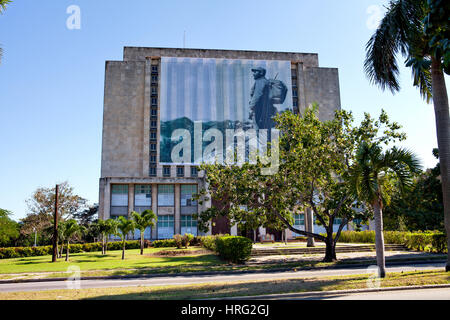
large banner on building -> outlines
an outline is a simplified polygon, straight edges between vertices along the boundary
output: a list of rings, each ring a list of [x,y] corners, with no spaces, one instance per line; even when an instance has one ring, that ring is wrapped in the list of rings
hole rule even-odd
[[[292,109],[291,61],[218,59],[204,58],[177,58],[163,57],[161,61],[160,98],[160,164],[199,164],[210,160],[206,154],[211,151],[208,147],[212,142],[225,145],[226,130],[257,130],[275,128],[273,117],[278,113]],[[217,152],[215,157],[217,161]]]

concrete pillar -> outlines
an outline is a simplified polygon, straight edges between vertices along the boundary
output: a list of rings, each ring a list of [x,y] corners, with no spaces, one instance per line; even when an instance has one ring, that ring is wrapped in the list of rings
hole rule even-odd
[[[158,196],[158,185],[156,184],[152,184],[152,210],[157,216],[158,212],[157,202]],[[153,239],[157,239],[157,222],[156,225],[152,228],[151,237]]]
[[[181,189],[180,184],[175,184],[174,191],[175,201],[174,212],[175,212],[174,216],[175,224],[174,222],[175,227],[175,231],[174,229],[175,234],[181,234],[181,212],[180,208],[181,200],[181,193],[180,195]]]
[[[307,208],[305,214],[305,231],[312,233],[314,233],[314,225],[313,212],[311,208]],[[308,237],[307,240],[307,247],[315,247],[315,242],[313,237]]]
[[[111,200],[111,183],[110,185],[109,179],[105,179],[105,182],[103,190],[104,190],[104,195],[103,210],[103,214],[102,219],[106,220],[110,218]]]
[[[128,218],[131,218],[131,212],[134,211],[134,184],[129,184],[128,187]]]

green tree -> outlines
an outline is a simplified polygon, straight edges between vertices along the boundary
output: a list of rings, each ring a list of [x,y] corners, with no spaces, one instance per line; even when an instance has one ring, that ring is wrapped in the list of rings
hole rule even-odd
[[[140,233],[140,254],[143,255],[144,247],[144,237],[145,229],[149,227],[153,227],[155,224],[157,220],[157,216],[155,214],[152,210],[146,210],[141,213],[141,214],[137,212],[133,211],[131,214],[133,220],[135,225],[136,229],[139,229]]]
[[[400,87],[398,79],[399,72],[397,58],[399,53],[406,58],[406,66],[411,68],[414,80],[414,85],[418,87],[423,98],[429,102],[433,99],[436,123],[437,138],[440,157],[443,200],[444,206],[444,218],[447,235],[448,246],[450,247],[450,121],[447,90],[445,85],[444,70],[448,75],[449,69],[449,23],[448,19],[449,5],[448,1],[430,0],[396,0],[390,1],[387,12],[376,31],[367,44],[366,50],[365,71],[371,81],[384,89],[389,89],[393,92],[399,91]],[[450,252],[449,252],[445,269],[450,272]]]
[[[64,239],[66,246],[66,256],[65,261],[69,261],[70,243],[70,242],[75,236],[79,235],[86,230],[83,226],[79,225],[77,221],[75,219],[71,219],[61,224],[63,225],[62,230],[62,235]]]
[[[252,164],[247,162],[240,166],[236,165],[208,164],[200,167],[204,171],[208,190],[202,189],[197,196],[201,203],[210,198],[216,203],[223,203],[221,207],[212,207],[199,214],[199,229],[206,230],[211,219],[219,215],[226,216],[232,221],[240,221],[243,212],[237,209],[243,205],[247,206],[247,214],[259,215],[263,224],[278,220],[294,232],[326,243],[326,252],[324,261],[332,261],[336,259],[335,247],[344,226],[355,218],[368,219],[367,212],[354,210],[355,198],[345,179],[346,178],[360,141],[377,141],[381,143],[387,143],[404,138],[404,134],[397,132],[400,127],[397,123],[391,123],[384,110],[377,121],[366,114],[360,126],[352,126],[353,118],[350,112],[338,111],[333,120],[321,122],[317,117],[317,108],[310,108],[301,116],[286,112],[275,118],[282,133],[279,144],[280,148],[279,170],[270,175],[261,174],[262,163]],[[310,207],[319,223],[327,229],[326,236],[297,229],[293,225],[293,213],[305,210]],[[336,236],[333,238],[333,229],[336,219],[340,219]]]
[[[445,230],[444,221],[444,212],[442,194],[442,185],[440,179],[440,166],[438,162],[435,167],[422,172],[415,176],[411,190],[404,192],[393,191],[391,203],[384,208],[383,213],[383,218],[386,229],[393,230],[398,230],[403,229],[411,231],[424,230]],[[433,153],[437,159],[438,155],[437,149],[433,149]]]
[[[19,227],[18,223],[10,219],[9,217],[12,213],[9,211],[4,209],[0,209],[0,246],[10,246],[15,239],[19,237]]]
[[[389,204],[393,189],[396,185],[402,190],[411,187],[412,181],[414,174],[420,172],[420,167],[419,160],[410,152],[403,149],[393,148],[384,152],[380,145],[363,142],[360,146],[357,153],[355,161],[350,171],[349,181],[356,195],[369,206],[373,209],[374,213],[376,249],[377,263],[380,277],[385,277],[385,265],[382,211],[384,204]]]
[[[125,254],[126,244],[127,235],[135,230],[135,226],[134,221],[126,219],[125,217],[121,216],[117,219],[118,224],[117,225],[118,230],[120,231],[118,234],[121,238],[123,246],[122,255],[122,260],[126,259],[125,258]]]

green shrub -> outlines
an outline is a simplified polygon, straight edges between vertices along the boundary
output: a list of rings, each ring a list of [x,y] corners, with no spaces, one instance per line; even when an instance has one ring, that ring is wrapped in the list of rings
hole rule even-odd
[[[225,260],[230,261],[236,263],[240,263],[244,262],[249,259],[251,254],[252,248],[252,241],[248,238],[237,236],[226,236],[217,238],[216,242],[216,246],[219,256]]]
[[[164,240],[157,240],[153,241],[152,245],[156,248],[169,247],[176,247],[175,240],[173,239],[166,239]]]
[[[15,249],[16,248],[0,248],[0,258],[3,259],[15,258],[20,257]]]
[[[173,239],[177,248],[180,249],[182,248],[183,241],[182,240],[183,237],[179,234],[177,234],[173,236]]]
[[[102,244],[98,242],[96,243],[86,243],[82,245],[83,247],[83,251],[86,252],[97,252],[102,250]]]
[[[182,238],[182,245],[186,248],[190,245],[191,241],[195,238],[194,237],[192,234],[186,233],[188,234],[184,234]]]
[[[432,235],[432,247],[434,252],[442,253],[446,253],[448,252],[447,243],[447,237],[445,233],[436,233]]]
[[[200,238],[201,245],[205,248],[212,251],[217,252],[216,246],[216,242],[220,235],[212,235],[208,236],[204,236]]]
[[[447,251],[446,234],[438,231],[423,231],[413,232],[391,231],[384,231],[384,239],[386,244],[399,244],[407,246],[410,250],[427,251],[444,253]],[[342,231],[341,235],[338,242],[347,243],[375,243],[375,231]]]

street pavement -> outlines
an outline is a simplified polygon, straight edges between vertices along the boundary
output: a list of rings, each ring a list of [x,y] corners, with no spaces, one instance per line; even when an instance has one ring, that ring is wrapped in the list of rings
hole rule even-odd
[[[71,281],[55,281],[0,284],[0,292],[12,292],[35,291],[66,289],[70,289],[107,288],[111,287],[156,286],[179,285],[241,281],[248,281],[299,278],[307,278],[348,275],[373,273],[373,268],[361,267],[354,267],[352,268],[312,270],[306,270],[279,272],[238,273],[234,274],[190,275],[157,276],[146,278],[124,279],[86,280],[73,281],[73,279],[68,279]],[[427,270],[444,269],[445,263],[435,262],[423,264],[409,264],[387,267],[387,272],[399,272]]]

